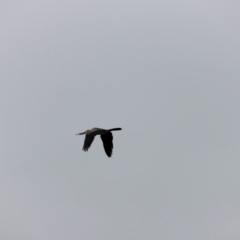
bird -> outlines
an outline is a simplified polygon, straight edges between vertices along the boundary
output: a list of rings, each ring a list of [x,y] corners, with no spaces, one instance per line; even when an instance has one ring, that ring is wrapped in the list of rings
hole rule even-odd
[[[87,130],[84,132],[76,134],[77,135],[84,135],[85,133],[85,138],[83,148],[82,150],[84,151],[88,151],[96,135],[100,135],[102,140],[104,149],[107,156],[110,157],[112,156],[113,146],[113,136],[111,132],[112,131],[118,131],[123,129],[121,128],[104,129],[94,127],[90,130]]]

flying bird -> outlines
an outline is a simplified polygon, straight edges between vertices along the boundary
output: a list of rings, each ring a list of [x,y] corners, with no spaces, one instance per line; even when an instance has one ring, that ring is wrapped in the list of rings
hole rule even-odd
[[[116,131],[123,130],[120,128],[116,128],[105,130],[106,129],[97,128],[93,128],[90,130],[88,130],[84,132],[76,134],[77,135],[84,135],[85,133],[85,138],[83,148],[84,151],[88,151],[96,135],[100,135],[102,140],[104,149],[108,157],[110,157],[112,156],[113,146],[113,136],[111,132],[112,131]]]

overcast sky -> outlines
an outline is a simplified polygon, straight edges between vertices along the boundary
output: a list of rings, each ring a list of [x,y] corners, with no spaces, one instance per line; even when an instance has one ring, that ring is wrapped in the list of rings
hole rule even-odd
[[[240,240],[240,234],[240,71],[240,5],[238,1],[212,0],[180,1],[158,0],[139,1],[119,0],[67,0],[29,0],[17,1],[0,1],[0,145],[0,239],[7,240],[160,240]],[[98,136],[87,153],[82,151],[84,137],[74,135],[93,127],[107,128],[122,127],[122,131],[114,132],[114,149],[112,158],[108,158],[103,149],[101,140]]]

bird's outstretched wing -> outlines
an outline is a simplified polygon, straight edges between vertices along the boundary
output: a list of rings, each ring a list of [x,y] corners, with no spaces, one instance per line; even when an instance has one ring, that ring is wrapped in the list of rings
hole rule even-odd
[[[84,151],[88,151],[88,150],[90,147],[94,139],[95,135],[90,133],[91,134],[86,134],[85,137],[83,148]]]
[[[106,133],[101,135],[101,140],[102,138],[104,148],[106,153],[108,157],[111,157],[113,149],[113,136],[111,132],[110,131]]]

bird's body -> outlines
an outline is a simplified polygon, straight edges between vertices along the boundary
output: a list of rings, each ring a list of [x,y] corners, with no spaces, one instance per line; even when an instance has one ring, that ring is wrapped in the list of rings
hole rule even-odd
[[[113,136],[111,132],[112,131],[116,131],[123,130],[120,128],[116,128],[105,130],[106,129],[97,128],[93,128],[90,130],[88,130],[82,133],[76,134],[77,135],[84,135],[85,133],[85,139],[84,143],[83,148],[84,151],[88,151],[96,135],[100,135],[103,142],[104,149],[108,157],[111,157],[113,149]]]

